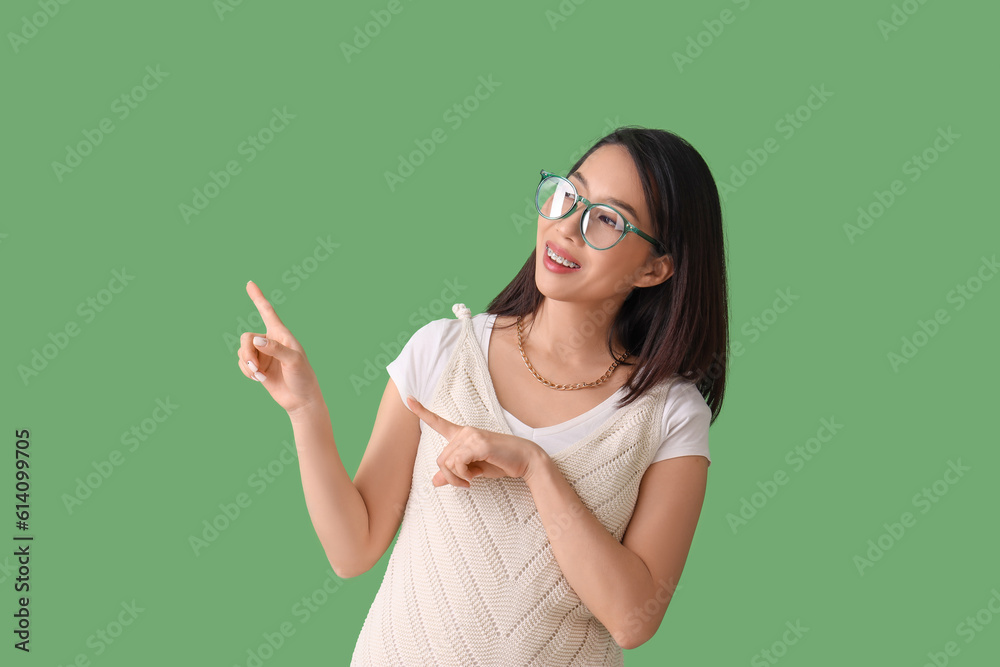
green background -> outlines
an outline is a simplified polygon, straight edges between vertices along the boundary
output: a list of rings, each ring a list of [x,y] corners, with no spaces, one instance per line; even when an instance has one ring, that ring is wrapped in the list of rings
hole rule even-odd
[[[2,663],[69,665],[82,653],[93,665],[239,665],[286,621],[295,631],[264,665],[346,665],[389,558],[356,579],[336,579],[309,521],[297,465],[280,463],[293,434],[285,411],[238,371],[235,340],[256,312],[243,286],[257,281],[308,353],[331,413],[338,450],[353,477],[368,441],[390,361],[413,332],[431,319],[450,317],[455,300],[480,313],[520,268],[536,241],[531,199],[540,168],[564,172],[580,153],[616,125],[635,124],[674,131],[699,149],[721,185],[752,171],[723,201],[731,290],[731,336],[744,352],[732,360],[724,410],[710,431],[713,460],[707,498],[680,586],[654,639],[624,655],[629,665],[771,665],[761,652],[775,645],[782,665],[921,665],[955,641],[949,665],[990,665],[1000,651],[1000,622],[986,604],[1000,587],[996,510],[996,328],[1000,285],[988,263],[1000,244],[995,211],[995,5],[969,2],[711,3],[510,2],[485,4],[408,2],[354,54],[343,51],[388,3],[242,3],[220,12],[219,3],[50,2],[3,2],[3,211],[0,252],[4,288],[3,511],[13,538],[15,429],[31,431],[31,653],[21,654],[7,631]],[[197,555],[188,541],[243,492],[252,502]],[[402,182],[390,187],[385,177],[439,127],[446,137]],[[845,231],[896,179],[906,188],[860,236]],[[230,160],[241,169],[195,216],[180,212]],[[68,508],[66,498],[117,449],[123,459],[87,498]],[[824,418],[843,426],[799,468],[785,455],[816,437]],[[492,76],[497,86],[457,127],[444,114]],[[268,126],[275,108],[295,116],[252,157],[239,146]],[[114,126],[68,173],[54,168],[104,120]],[[948,319],[895,369],[890,361],[939,309]],[[6,631],[16,606],[14,557],[0,561]],[[109,645],[94,642],[132,601],[143,611]],[[861,572],[856,562],[880,537],[889,550]],[[771,138],[778,147],[762,165],[743,164]],[[120,439],[144,421],[149,430],[132,452]],[[731,525],[744,499],[761,505],[744,525]],[[753,494],[783,470],[788,481],[770,497]],[[906,511],[915,519],[897,540],[885,531]],[[780,289],[798,297],[783,313],[769,312]],[[782,652],[786,622],[809,630]],[[134,276],[117,294],[108,291],[114,270]],[[778,122],[797,111],[804,120],[790,137]],[[951,460],[970,469],[952,484],[943,481]],[[153,422],[157,399],[177,406],[162,423]],[[958,137],[939,154],[933,141],[948,128]],[[830,96],[813,110],[802,106],[824,85]],[[927,152],[927,170],[907,173],[907,162]],[[440,303],[449,280],[461,285],[459,298]],[[48,344],[44,369],[22,375]],[[980,630],[961,633],[960,624],[979,613]],[[317,262],[318,238],[338,246]],[[123,119],[120,95],[139,100]],[[77,335],[52,344],[74,322]],[[302,600],[322,600],[306,617]],[[936,501],[913,502],[927,487]]]

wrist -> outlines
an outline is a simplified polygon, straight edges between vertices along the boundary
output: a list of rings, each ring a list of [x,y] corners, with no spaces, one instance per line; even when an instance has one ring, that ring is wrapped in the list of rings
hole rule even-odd
[[[299,407],[287,412],[290,420],[293,424],[310,421],[317,416],[322,416],[329,417],[328,407],[321,396],[316,399],[308,402]]]
[[[535,448],[532,450],[526,472],[523,477],[525,483],[531,486],[534,480],[538,480],[551,472],[555,465],[553,461],[546,451],[540,446],[535,443]]]

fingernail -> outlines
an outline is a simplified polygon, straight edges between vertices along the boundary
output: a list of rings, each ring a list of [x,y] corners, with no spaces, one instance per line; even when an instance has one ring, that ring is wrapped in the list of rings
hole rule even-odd
[[[258,367],[254,364],[252,360],[247,360],[246,362],[248,366],[252,372],[256,372],[258,371]]]
[[[262,373],[258,371],[254,373],[254,377],[258,380],[262,382],[266,380],[266,376]]]
[[[253,343],[258,346],[263,347],[267,345],[267,340],[264,338],[257,336],[256,335],[253,339]]]

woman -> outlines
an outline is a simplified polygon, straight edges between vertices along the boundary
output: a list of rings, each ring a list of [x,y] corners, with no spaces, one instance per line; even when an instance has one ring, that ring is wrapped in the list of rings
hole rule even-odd
[[[308,511],[330,562],[339,577],[358,576],[378,562],[400,531],[383,582],[363,624],[351,664],[622,665],[622,649],[639,646],[655,634],[679,580],[703,504],[709,464],[708,429],[722,406],[728,353],[728,308],[721,209],[715,183],[703,158],[682,138],[661,130],[624,126],[598,141],[563,177],[542,170],[535,198],[539,214],[536,248],[510,284],[478,316],[456,303],[456,319],[439,319],[419,329],[392,363],[369,445],[352,482],[335,448],[329,414],[304,352],[252,281],[247,288],[267,327],[266,334],[243,333],[239,354],[241,371],[263,384],[292,420]]]

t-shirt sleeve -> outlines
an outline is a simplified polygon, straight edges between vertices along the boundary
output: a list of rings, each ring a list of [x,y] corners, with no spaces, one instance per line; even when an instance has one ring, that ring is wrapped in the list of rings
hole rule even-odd
[[[663,440],[651,463],[670,458],[692,455],[704,456],[711,463],[709,448],[709,428],[711,421],[711,409],[695,385],[689,381],[671,389],[671,394],[666,403],[664,417]]]
[[[429,403],[430,394],[435,387],[442,365],[447,359],[444,355],[451,346],[457,328],[452,325],[459,320],[445,318],[429,322],[413,333],[396,358],[385,367],[396,386],[401,399],[406,406],[406,395],[411,395],[426,407]]]

